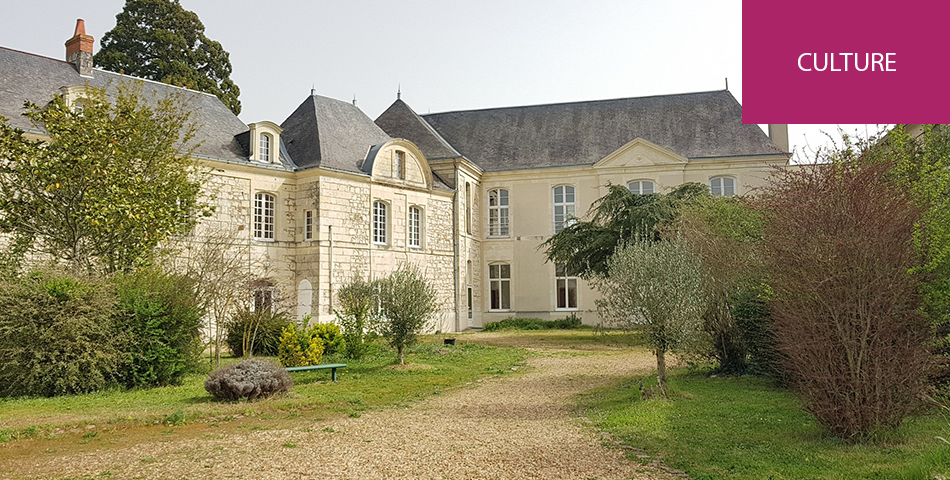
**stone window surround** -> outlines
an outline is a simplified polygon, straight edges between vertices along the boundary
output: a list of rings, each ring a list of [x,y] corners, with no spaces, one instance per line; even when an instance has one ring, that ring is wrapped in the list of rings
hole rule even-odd
[[[647,179],[640,179],[638,180],[632,180],[627,182],[627,187],[630,191],[636,195],[643,195],[656,193],[656,184],[654,181]],[[637,186],[636,192],[632,187],[635,183]],[[645,187],[647,183],[649,186],[649,192]]]
[[[407,215],[407,244],[409,248],[416,249],[420,249],[423,247],[425,231],[424,225],[425,220],[423,207],[418,205],[410,205]],[[414,220],[413,215],[417,211],[417,216]]]
[[[737,181],[735,177],[726,175],[717,175],[709,178],[708,183],[711,195],[729,197],[738,195]],[[730,187],[732,191],[731,194],[727,192]],[[719,184],[718,186],[715,185],[717,180]],[[718,188],[719,193],[715,193]]]
[[[554,235],[573,223],[572,217],[576,217],[576,190],[573,185],[565,184],[552,186],[552,197],[553,229]],[[558,222],[558,207],[561,207],[563,211],[561,212],[562,220]],[[561,189],[561,202],[557,202],[558,194],[558,189]],[[568,194],[572,200],[568,201]]]
[[[510,204],[510,189],[498,187],[488,190],[488,213],[487,217],[488,221],[488,238],[506,238],[510,237],[511,231]],[[498,205],[492,205],[493,192],[497,193],[498,197]],[[501,192],[504,192],[504,204],[502,204],[502,197]],[[493,212],[497,213],[493,223]],[[504,216],[504,221],[501,220]]]
[[[503,312],[511,310],[511,264],[507,262],[497,262],[488,264],[489,272],[489,312]],[[492,296],[492,292],[497,287],[498,294],[497,299],[497,306],[495,303],[496,298]],[[505,296],[506,288],[507,286],[507,305],[505,305],[506,295]],[[508,267],[506,277],[503,267]]]
[[[371,240],[374,245],[389,246],[390,230],[391,205],[388,201],[378,198],[373,200],[371,208]]]
[[[252,230],[254,241],[272,242],[276,241],[275,235],[276,231],[276,214],[277,196],[275,193],[264,191],[259,191],[255,193],[253,203]]]

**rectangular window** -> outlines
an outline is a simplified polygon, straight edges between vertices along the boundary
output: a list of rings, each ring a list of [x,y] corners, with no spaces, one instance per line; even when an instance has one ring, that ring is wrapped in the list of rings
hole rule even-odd
[[[489,190],[489,203],[488,212],[489,230],[488,235],[491,237],[505,237],[509,236],[509,199],[508,190],[502,189]]]
[[[255,240],[273,241],[275,237],[275,197],[271,194],[260,192],[255,195],[254,206],[254,220],[253,231]]]
[[[384,202],[380,201],[374,201],[373,205],[372,220],[372,240],[374,244],[387,245],[387,218],[388,214],[387,209],[388,205]]]
[[[406,178],[405,165],[405,153],[401,151],[395,151],[394,155],[393,166],[393,177],[404,180]]]
[[[493,264],[489,266],[490,294],[490,310],[510,310],[510,264]]]
[[[261,287],[254,291],[254,312],[261,312],[265,311],[268,312],[272,311],[273,304],[274,288],[272,287]]]
[[[270,136],[266,134],[261,134],[259,138],[260,138],[260,161],[266,163],[270,163],[271,140]]]
[[[414,248],[421,248],[422,214],[421,208],[417,207],[410,207],[409,211],[408,228],[408,237],[409,247]]]
[[[563,265],[556,264],[555,268],[556,270],[555,278],[556,282],[556,295],[557,293],[556,309],[577,309],[577,277],[568,276]]]
[[[472,203],[471,184],[466,181],[465,188],[465,208],[466,234],[472,234]]]
[[[557,234],[566,227],[573,224],[576,211],[575,208],[575,190],[573,186],[558,186],[553,189],[554,219],[554,233]]]
[[[305,210],[304,235],[304,241],[313,241],[313,210]]]

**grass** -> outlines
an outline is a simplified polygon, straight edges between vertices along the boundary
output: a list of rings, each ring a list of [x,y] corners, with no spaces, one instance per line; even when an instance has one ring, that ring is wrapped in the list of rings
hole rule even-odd
[[[510,317],[503,320],[489,323],[485,325],[483,331],[488,332],[507,330],[537,330],[560,329],[571,329],[592,328],[589,326],[583,325],[578,317],[572,315],[562,319],[552,320],[545,320],[538,318],[524,318]]]
[[[641,399],[638,383],[642,379],[648,389],[651,383],[650,378],[636,378],[616,388],[593,393],[581,399],[586,412],[598,427],[611,433],[615,439],[659,459],[669,466],[683,470],[695,480],[716,479],[931,479],[950,473],[950,446],[934,438],[950,432],[950,423],[940,415],[934,414],[909,419],[896,431],[881,436],[873,442],[852,444],[830,437],[804,409],[802,403],[788,392],[774,387],[764,380],[750,377],[732,378],[712,378],[678,371],[669,380],[674,392],[670,399]]]
[[[401,405],[439,393],[445,389],[490,375],[511,373],[511,367],[525,358],[522,349],[479,345],[460,341],[458,346],[448,347],[435,344],[435,338],[425,337],[420,344],[408,351],[407,363],[420,368],[393,368],[395,353],[379,346],[360,361],[326,357],[322,361],[347,363],[349,367],[338,372],[338,382],[330,382],[327,371],[293,372],[294,386],[290,394],[254,402],[223,403],[214,400],[202,387],[207,374],[189,374],[181,386],[134,390],[116,390],[89,394],[46,398],[26,398],[0,399],[0,442],[29,438],[49,438],[71,433],[85,434],[91,429],[121,428],[140,425],[178,426],[198,422],[209,423],[213,426],[233,420],[252,417],[267,421],[275,417],[294,422],[302,416],[312,419],[321,419],[339,415],[359,416],[361,411],[387,406]]]

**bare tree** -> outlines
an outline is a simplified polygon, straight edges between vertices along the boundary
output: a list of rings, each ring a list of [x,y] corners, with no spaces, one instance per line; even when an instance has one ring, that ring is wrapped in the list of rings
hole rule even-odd
[[[166,247],[165,262],[172,269],[186,274],[195,279],[198,292],[205,311],[210,315],[207,321],[208,334],[212,347],[211,364],[217,366],[220,361],[224,328],[233,313],[246,304],[250,296],[249,288],[252,283],[252,265],[249,245],[246,238],[242,238],[240,226],[232,222],[207,222],[199,226],[193,234],[170,242]]]
[[[598,312],[607,325],[630,329],[643,326],[648,340],[656,355],[658,385],[664,396],[667,389],[666,366],[666,353],[676,351],[696,338],[702,326],[702,318],[708,303],[705,297],[704,277],[700,258],[682,241],[675,239],[656,242],[641,241],[630,243],[618,249],[607,263],[607,274],[595,277],[594,285],[602,294],[602,299],[597,301]]]

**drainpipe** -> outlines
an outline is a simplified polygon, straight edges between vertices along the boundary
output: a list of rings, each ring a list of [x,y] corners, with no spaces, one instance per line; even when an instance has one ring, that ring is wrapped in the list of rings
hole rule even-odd
[[[328,282],[329,294],[329,298],[328,303],[331,316],[333,313],[333,254],[334,247],[333,230],[332,225],[328,225],[329,233],[329,278]]]
[[[454,255],[453,268],[455,316],[456,331],[460,333],[461,329],[459,307],[459,283],[460,269],[459,264],[460,252],[459,245],[461,240],[458,225],[458,188],[460,177],[458,174],[458,159],[453,159],[453,172],[456,176],[456,186],[453,195],[452,221],[453,229],[453,245]]]

